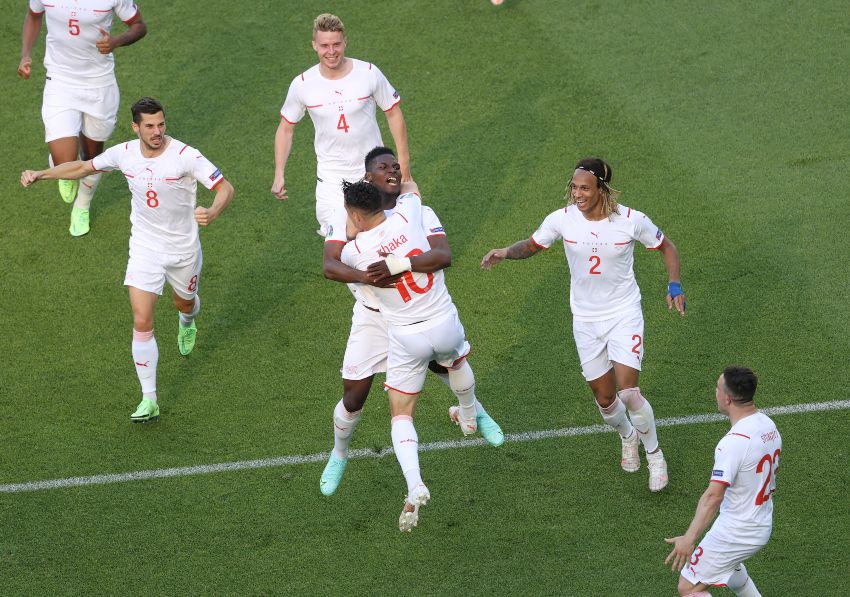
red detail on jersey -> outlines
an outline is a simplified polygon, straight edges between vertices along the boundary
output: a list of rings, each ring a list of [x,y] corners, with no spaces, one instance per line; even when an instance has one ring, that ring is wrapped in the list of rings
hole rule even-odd
[[[107,171],[98,170],[94,165],[93,159],[92,158],[89,162],[91,167],[94,171],[96,173],[106,172]]]
[[[127,25],[130,25],[134,23],[141,18],[140,10],[137,7],[137,10],[135,14],[129,19],[123,22]]]
[[[297,123],[289,121],[286,117],[281,114],[281,119],[285,120],[288,124],[294,125],[297,124]]]
[[[177,154],[180,155],[188,148],[188,145],[184,145],[184,147],[180,150],[181,151]]]
[[[398,216],[403,218],[406,224],[410,222],[405,218],[403,214],[396,212],[395,211],[394,215],[398,215]]]
[[[130,178],[134,178],[134,176],[127,173],[121,172],[126,176],[124,177]]]
[[[735,435],[743,437],[748,439],[752,439],[748,436],[740,433],[734,432],[727,434],[730,435]]]
[[[125,151],[129,149],[129,142],[127,143],[125,143]]]
[[[344,244],[346,244],[346,241],[335,239],[326,239],[325,243],[326,242],[336,242]],[[355,244],[356,246],[356,241]]]
[[[577,241],[566,239],[564,239],[565,244],[566,243],[573,244],[577,244]]]
[[[401,102],[401,99],[400,99],[397,101],[391,106],[387,109],[382,111],[386,112],[385,113],[390,111],[395,107]]]
[[[93,9],[92,8],[93,12],[107,13],[112,12],[112,9]]]
[[[183,177],[166,177],[165,180],[168,181],[172,181],[179,180]]]
[[[730,483],[725,481],[712,479],[709,481],[713,483],[718,483],[728,487],[728,486],[732,485]]]
[[[393,390],[406,395],[417,395],[421,392],[405,392],[396,388],[394,388],[390,386],[386,383],[384,383],[384,387],[388,389]]]
[[[426,235],[426,238],[429,238],[433,236],[446,236],[446,233],[444,232],[437,232],[439,233],[434,233]]]
[[[628,208],[627,216],[625,217],[629,218],[630,217],[631,209],[632,208]]]
[[[302,72],[301,76],[301,80],[303,81],[305,80],[304,73]]]
[[[360,250],[358,245],[356,239],[354,239],[354,245],[358,252],[358,253],[362,253],[362,251]]]
[[[319,104],[315,105],[309,105],[305,107],[309,109],[321,107],[324,104]]]
[[[368,65],[368,69],[370,70],[372,69],[372,65],[370,62]]]
[[[471,348],[467,353],[457,359],[452,363],[451,367],[453,368],[458,366],[462,361],[468,357],[471,352]]]
[[[548,247],[546,247],[537,242],[532,236],[530,239],[537,247],[544,250],[548,249]]]
[[[30,8],[29,10],[30,14],[34,15],[35,16],[39,16],[44,14],[44,11],[38,12],[34,11]]]
[[[365,97],[361,97],[357,98],[358,101],[365,100],[369,99],[371,96],[363,96]]]
[[[221,178],[210,187],[210,190],[214,190],[226,179],[222,176]]]
[[[46,8],[48,7],[52,8],[56,6],[55,5],[45,4],[42,5]]]
[[[618,243],[614,243],[615,246],[619,246],[631,244],[633,241],[629,240],[631,241],[622,242]]]

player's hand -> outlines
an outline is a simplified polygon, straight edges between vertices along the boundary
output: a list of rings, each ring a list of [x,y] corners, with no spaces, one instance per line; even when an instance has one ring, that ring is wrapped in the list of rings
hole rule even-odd
[[[217,217],[218,214],[207,208],[201,206],[197,206],[194,212],[194,216],[197,223],[201,226],[207,226],[213,222]]]
[[[499,249],[493,249],[486,254],[482,260],[481,267],[486,270],[491,269],[493,265],[495,265],[503,261],[507,255],[507,248],[501,248]]]
[[[23,79],[29,79],[31,75],[31,65],[32,61],[31,57],[25,57],[21,59],[17,72],[18,76]]]
[[[671,570],[677,571],[681,571],[684,566],[688,561],[694,550],[695,545],[684,536],[678,536],[671,538],[665,538],[666,543],[674,546],[672,550],[665,560],[664,564],[668,566],[672,561]]]
[[[98,27],[102,37],[98,39],[96,43],[96,47],[101,54],[107,54],[111,53],[115,46],[113,42],[113,39],[107,31],[101,27]]]
[[[666,297],[666,301],[668,305],[668,310],[672,310],[674,306],[681,316],[685,316],[686,310],[686,298],[682,291],[680,282],[672,282],[668,284],[668,293]]]
[[[370,285],[385,288],[394,286],[400,275],[394,275],[390,273],[389,268],[385,260],[380,260],[369,265],[365,271],[366,282]]]
[[[284,184],[284,179],[282,178],[279,180],[275,179],[271,188],[271,193],[280,200],[287,200],[288,198],[287,191]]]
[[[21,182],[22,186],[27,187],[39,180],[40,176],[40,171],[26,170],[21,173]]]

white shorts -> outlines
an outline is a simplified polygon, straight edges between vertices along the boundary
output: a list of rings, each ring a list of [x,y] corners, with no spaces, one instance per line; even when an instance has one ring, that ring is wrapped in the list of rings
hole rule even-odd
[[[597,379],[609,371],[615,362],[628,366],[640,371],[644,352],[644,320],[640,307],[628,311],[615,318],[593,322],[573,321],[573,333],[584,377],[588,382]]]
[[[764,545],[744,545],[717,538],[709,531],[692,554],[688,562],[682,570],[681,576],[694,585],[701,583],[708,585],[726,585],[734,571],[735,567],[761,550]]]
[[[429,362],[433,360],[446,367],[450,367],[470,353],[470,346],[465,337],[465,333],[456,311],[441,318],[405,326],[389,326],[389,355],[388,359],[386,387],[406,394],[417,394],[422,390]]]
[[[371,310],[366,307],[358,300],[354,305],[352,317],[352,324],[340,373],[343,379],[356,380],[364,379],[373,375],[386,372],[389,340],[386,322],[380,312]]]
[[[342,189],[341,182],[328,182],[317,179],[316,192],[316,217],[320,227],[319,234],[326,236],[333,221],[334,212],[338,209],[344,208],[344,195]]]
[[[54,80],[48,79],[45,84],[42,109],[42,116],[45,128],[45,141],[49,142],[60,138],[77,137],[81,133],[86,137],[94,141],[106,141],[112,133],[116,124],[120,98],[117,82],[107,87],[93,88],[82,88],[70,86]]]
[[[203,258],[200,247],[196,253],[182,254],[166,254],[131,246],[124,284],[149,292],[162,295],[166,279],[177,295],[185,299],[192,299],[197,295]]]

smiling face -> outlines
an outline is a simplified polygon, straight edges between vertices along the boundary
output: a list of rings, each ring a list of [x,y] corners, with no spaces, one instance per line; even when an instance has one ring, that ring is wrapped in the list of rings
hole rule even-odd
[[[165,139],[165,132],[166,128],[164,112],[158,112],[154,114],[141,114],[139,123],[133,122],[132,126],[134,131],[139,137],[144,149],[150,152],[157,152],[163,147]]]
[[[317,31],[312,42],[312,45],[318,56],[321,68],[333,71],[341,68],[345,63],[345,54],[346,42],[344,34],[338,31]]]
[[[592,173],[581,169],[576,169],[570,183],[569,190],[571,200],[586,218],[590,220],[598,220],[603,218],[603,199],[602,192],[597,179]]]
[[[375,157],[372,161],[370,167],[365,176],[365,180],[369,182],[379,190],[383,194],[396,196],[400,193],[401,183],[401,176],[400,165],[395,156],[391,154],[384,154]]]

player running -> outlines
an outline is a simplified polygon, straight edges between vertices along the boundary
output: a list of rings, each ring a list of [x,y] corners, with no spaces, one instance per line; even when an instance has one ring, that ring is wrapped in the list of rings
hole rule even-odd
[[[29,0],[29,8],[23,24],[21,58],[17,72],[22,79],[29,79],[31,75],[31,51],[39,35],[46,14],[47,32],[44,64],[47,74],[43,97],[42,115],[52,166],[81,159],[88,160],[103,152],[104,144],[115,128],[120,98],[114,68],[113,49],[131,45],[146,35],[147,28],[139,10],[132,0],[76,0],[72,2],[47,3],[43,0]],[[60,195],[66,203],[73,203],[69,232],[74,237],[89,233],[89,208],[101,175],[97,171],[80,180],[62,179],[58,180]],[[129,26],[121,35],[110,34],[114,14]]]
[[[389,343],[387,323],[381,313],[381,306],[371,292],[358,290],[362,284],[395,287],[396,277],[390,273],[385,260],[379,259],[362,272],[340,262],[343,247],[349,240],[346,233],[347,213],[344,208],[335,212],[324,246],[324,275],[330,279],[347,283],[355,297],[351,327],[341,371],[343,382],[343,396],[333,410],[334,446],[320,480],[320,489],[324,495],[332,495],[338,488],[347,465],[350,443],[376,374],[386,372]],[[386,147],[376,147],[367,154],[365,160],[365,180],[377,189],[386,215],[392,215],[402,186],[400,166],[392,150]],[[431,208],[422,205],[423,233],[427,239],[429,249],[411,258],[411,272],[433,273],[451,265],[451,252],[442,224]],[[458,370],[447,369],[433,362],[428,367],[460,398],[470,391],[470,378],[465,368]],[[498,446],[504,442],[503,430],[476,401],[478,431],[491,445]],[[458,423],[458,407],[451,407],[449,416]]]
[[[142,390],[142,400],[131,416],[131,422],[146,422],[160,418],[156,389],[156,375],[159,352],[154,333],[154,312],[158,296],[162,294],[166,280],[172,287],[174,303],[178,310],[178,350],[186,357],[195,345],[197,331],[195,320],[202,306],[198,296],[202,259],[198,227],[211,224],[230,203],[235,190],[218,169],[197,150],[166,135],[165,110],[157,100],[145,96],[131,107],[133,119],[132,127],[139,139],[114,146],[90,160],[69,162],[41,171],[26,170],[22,173],[21,182],[26,187],[39,180],[80,179],[96,172],[119,170],[126,178],[131,194],[131,229],[129,257],[124,284],[128,287],[134,322],[133,327],[132,355]],[[197,182],[216,192],[211,208],[196,205]]]
[[[315,129],[315,150],[317,157],[316,215],[320,227],[319,234],[326,236],[334,209],[343,208],[342,181],[357,181],[363,176],[362,159],[372,148],[383,144],[375,113],[376,106],[383,110],[398,153],[403,181],[410,180],[407,133],[398,93],[375,65],[344,56],[347,42],[344,25],[336,15],[322,13],[314,21],[312,45],[318,56],[319,63],[293,79],[280,112],[281,118],[275,137],[275,171],[271,192],[281,200],[288,198],[285,182],[285,169],[290,153],[295,126],[308,110]]]
[[[756,409],[753,399],[757,386],[757,377],[749,368],[729,365],[719,377],[716,387],[717,410],[729,416],[732,427],[717,445],[710,481],[698,504],[693,520],[684,535],[664,540],[673,547],[664,564],[672,563],[672,569],[681,571],[678,586],[679,595],[696,597],[708,597],[707,586],[725,585],[740,597],[760,597],[760,593],[749,576],[743,562],[758,552],[769,540],[772,530],[773,500],[782,442],[774,421]],[[697,539],[719,511],[719,515],[698,546],[694,548]]]
[[[573,316],[573,332],[584,376],[591,388],[604,421],[619,432],[622,442],[621,468],[627,472],[637,472],[640,467],[639,442],[643,442],[648,462],[650,491],[661,491],[668,483],[667,466],[658,442],[653,409],[637,387],[644,351],[644,322],[641,307],[641,296],[633,271],[633,252],[636,240],[662,254],[669,278],[667,301],[670,307],[685,315],[685,297],[681,292],[679,254],[671,240],[642,213],[617,203],[618,191],[610,187],[611,167],[600,158],[591,157],[579,160],[568,186],[569,205],[550,214],[531,237],[504,248],[490,250],[482,260],[481,268],[488,269],[506,259],[526,259],[562,240],[570,272],[570,305]]]
[[[390,405],[393,448],[407,483],[408,494],[399,520],[400,531],[409,531],[417,525],[419,508],[428,502],[430,494],[422,480],[418,457],[418,437],[413,424],[413,416],[418,396],[424,384],[425,374],[431,359],[448,368],[465,381],[466,392],[457,394],[460,403],[459,423],[465,435],[477,431],[477,415],[473,373],[466,359],[470,349],[455,306],[446,287],[442,269],[432,273],[413,272],[411,259],[430,249],[422,224],[422,205],[414,183],[407,183],[409,190],[398,198],[394,212],[389,218],[385,213],[378,190],[366,181],[344,186],[345,204],[351,221],[358,234],[342,251],[342,262],[354,268],[364,270],[383,256],[392,275],[403,274],[392,288],[363,287],[360,291],[373,293],[388,327],[389,343],[386,386]]]

